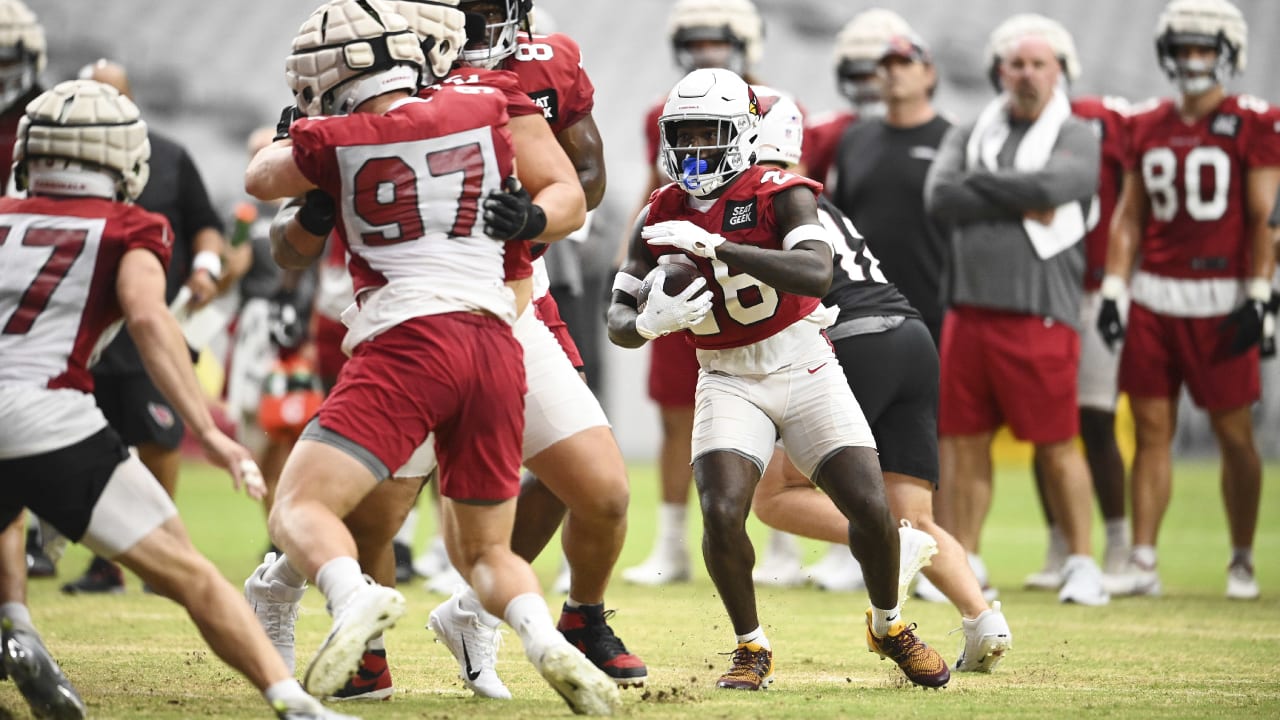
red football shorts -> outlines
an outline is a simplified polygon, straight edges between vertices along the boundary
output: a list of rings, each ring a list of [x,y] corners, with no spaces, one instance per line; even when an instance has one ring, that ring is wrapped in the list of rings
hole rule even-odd
[[[1256,345],[1244,354],[1229,356],[1223,346],[1227,339],[1220,330],[1224,317],[1184,318],[1158,314],[1134,301],[1131,306],[1119,371],[1119,388],[1135,398],[1177,398],[1182,382],[1186,384],[1194,403],[1208,411],[1227,410],[1253,404],[1261,395],[1259,350]]]
[[[698,374],[700,368],[696,355],[696,348],[688,341],[684,331],[656,338],[650,342],[651,350],[648,386],[649,395],[660,407],[667,408],[693,406]]]
[[[361,446],[392,471],[403,466],[412,453],[434,430],[442,496],[460,500],[502,501],[518,495],[523,433],[525,383],[522,350],[507,324],[496,318],[469,313],[451,313],[416,317],[358,345],[319,412],[319,425]]]
[[[970,435],[992,431],[1006,423],[1017,438],[1039,444],[1067,441],[1078,435],[1077,377],[1081,343],[1077,332],[1069,325],[1037,316],[961,306],[947,311],[942,332],[939,414],[940,435]]]
[[[567,325],[560,315],[557,303],[549,292],[541,297],[533,300],[535,316],[550,330],[576,370],[582,371],[584,363],[576,344],[570,334]]]
[[[313,316],[313,338],[316,350],[316,371],[326,386],[332,386],[348,358],[342,350],[341,345],[347,331],[346,325],[315,312]]]

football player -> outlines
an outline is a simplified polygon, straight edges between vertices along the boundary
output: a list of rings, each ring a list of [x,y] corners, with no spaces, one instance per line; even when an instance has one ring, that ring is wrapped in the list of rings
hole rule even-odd
[[[0,281],[0,318],[4,323],[0,360],[0,473],[4,484],[0,518],[6,524],[27,506],[52,523],[62,534],[135,571],[156,592],[183,604],[215,653],[256,685],[279,718],[341,718],[304,693],[236,591],[192,545],[174,504],[148,469],[131,454],[95,404],[89,365],[122,321],[135,336],[147,371],[200,441],[207,459],[232,474],[234,486],[260,498],[265,489],[249,452],[219,431],[206,407],[182,334],[165,303],[165,271],[174,237],[166,219],[131,204],[148,182],[150,149],[146,127],[133,103],[110,87],[92,80],[64,82],[29,103],[15,146],[15,182],[29,197],[0,199],[0,264],[7,270]],[[38,717],[83,718],[85,706],[52,664],[25,616],[11,612],[15,598],[4,597],[3,662]]]
[[[730,669],[716,682],[719,689],[760,690],[773,680],[773,653],[758,617],[751,571],[755,555],[745,525],[754,490],[780,436],[795,465],[828,493],[847,519],[849,546],[864,568],[872,606],[866,612],[868,647],[896,662],[911,682],[934,687],[948,683],[947,664],[902,621],[898,598],[899,540],[887,503],[871,431],[822,330],[833,319],[820,302],[832,280],[832,240],[817,216],[818,182],[753,165],[760,104],[749,84],[729,70],[697,69],[674,86],[660,120],[661,158],[669,175],[679,180],[656,191],[637,219],[626,264],[618,274],[608,320],[610,337],[619,346],[635,348],[657,337],[680,333],[695,343],[699,365],[692,449],[694,476],[704,519],[703,558],[737,636]],[[641,310],[636,297],[644,279],[661,261],[691,264],[704,276],[674,297],[655,284]]]
[[[1222,488],[1232,548],[1227,570],[1227,598],[1251,600],[1260,596],[1251,557],[1259,509],[1261,466],[1253,435],[1251,406],[1260,396],[1259,349],[1276,257],[1267,223],[1280,183],[1280,111],[1254,96],[1228,94],[1223,83],[1246,68],[1247,23],[1238,8],[1226,0],[1171,0],[1158,19],[1155,35],[1158,63],[1177,87],[1177,96],[1134,110],[1122,193],[1101,286],[1102,304],[1097,319],[1098,329],[1110,343],[1124,338],[1119,374],[1120,389],[1128,393],[1135,420],[1136,450],[1132,472],[1133,546],[1123,594],[1160,594],[1156,547],[1159,528],[1170,499],[1172,476],[1170,455],[1180,390],[1185,383],[1193,402],[1207,412],[1221,452]],[[1118,309],[1126,290],[1132,301],[1126,329]]]

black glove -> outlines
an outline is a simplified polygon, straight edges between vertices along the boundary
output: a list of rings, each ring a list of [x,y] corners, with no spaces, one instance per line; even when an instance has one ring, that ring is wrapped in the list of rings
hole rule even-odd
[[[1265,307],[1261,340],[1260,342],[1261,354],[1263,358],[1275,357],[1277,353],[1276,332],[1276,324],[1277,316],[1280,312],[1280,291],[1273,290],[1271,297]]]
[[[301,112],[296,105],[291,104],[283,108],[276,127],[276,133],[272,141],[277,141],[285,139],[289,137],[289,129],[293,122],[303,116]]]
[[[533,239],[541,235],[547,224],[545,213],[538,205],[534,204],[529,193],[523,189],[516,177],[508,177],[503,184],[503,192],[492,192],[484,201],[484,229],[486,234],[495,239],[506,241]]]
[[[1123,340],[1125,333],[1125,327],[1121,319],[1117,303],[1115,299],[1103,299],[1098,316],[1096,326],[1108,349],[1114,352],[1116,344]]]
[[[321,190],[317,189],[307,192],[303,205],[299,209],[295,217],[304,230],[314,235],[321,236],[327,236],[333,229],[336,219],[336,209],[334,201],[328,194]]]
[[[1244,353],[1262,340],[1263,332],[1263,317],[1268,304],[1256,299],[1250,298],[1241,306],[1227,316],[1220,325],[1220,330],[1226,337],[1226,350],[1232,356]]]
[[[272,342],[279,348],[288,350],[298,347],[306,338],[307,332],[306,313],[298,305],[298,297],[294,291],[280,290],[269,302],[268,330]]]

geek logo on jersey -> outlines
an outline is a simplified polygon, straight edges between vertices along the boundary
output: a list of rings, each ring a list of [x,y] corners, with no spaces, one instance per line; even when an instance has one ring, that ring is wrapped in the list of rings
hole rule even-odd
[[[729,232],[754,228],[757,226],[758,217],[757,208],[757,202],[755,198],[742,201],[736,201],[730,200],[726,201],[726,205],[721,232]]]
[[[559,115],[559,104],[557,91],[553,88],[528,93],[530,98],[542,111],[546,120],[550,123],[555,121]]]
[[[1215,116],[1210,127],[1211,134],[1229,138],[1233,138],[1238,134],[1241,124],[1241,119],[1238,115],[1223,113]]]

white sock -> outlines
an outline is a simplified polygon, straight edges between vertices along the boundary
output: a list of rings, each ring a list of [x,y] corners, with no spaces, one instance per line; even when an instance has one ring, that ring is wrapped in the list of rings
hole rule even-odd
[[[263,696],[269,704],[273,705],[278,700],[283,700],[287,701],[291,699],[303,698],[310,699],[310,697],[303,689],[297,680],[293,678],[279,681],[271,685],[262,692]]]
[[[683,503],[670,503],[662,502],[659,508],[657,534],[658,543],[672,553],[683,553],[686,544],[687,516],[687,505]]]
[[[1106,545],[1108,548],[1115,547],[1124,547],[1127,545],[1129,536],[1129,525],[1126,517],[1110,519],[1105,521],[1105,529]]]
[[[325,596],[331,613],[336,613],[343,607],[351,595],[361,588],[367,585],[358,562],[355,558],[347,556],[339,556],[327,562],[318,569],[316,580],[317,586]]]
[[[1131,552],[1131,560],[1143,569],[1154,569],[1157,564],[1157,555],[1155,547],[1150,545],[1134,545]]]
[[[1069,547],[1065,535],[1060,526],[1050,525],[1049,542],[1049,557],[1060,560],[1069,555]]]
[[[504,619],[518,634],[524,647],[526,655],[531,661],[537,663],[548,648],[567,642],[552,622],[549,609],[541,595],[531,592],[519,595],[510,601],[504,612]]]
[[[766,649],[771,650],[770,644],[761,626],[743,635],[736,635],[737,644],[754,643],[761,646]]]
[[[25,604],[17,602],[7,602],[0,605],[0,617],[11,621],[15,627],[26,630],[30,632],[36,632],[29,610]]]
[[[1235,565],[1242,564],[1252,568],[1253,566],[1253,555],[1251,547],[1233,547],[1230,565]]]
[[[884,610],[872,606],[872,619],[871,628],[873,633],[878,637],[885,637],[888,633],[893,624],[900,621],[900,605],[895,605],[892,609]]]
[[[407,546],[412,546],[416,530],[418,519],[418,510],[415,508],[410,510],[404,522],[393,538],[393,541]]]
[[[263,576],[264,580],[268,582],[278,582],[293,588],[305,588],[308,579],[288,562],[287,555],[281,553],[273,564],[267,568]]]
[[[371,651],[380,650],[384,651],[386,650],[384,635],[380,633],[366,642],[366,650]]]
[[[496,628],[501,624],[502,619],[488,612],[484,607],[475,591],[468,586],[458,597],[459,606],[464,610],[476,614],[481,623],[490,628]]]

